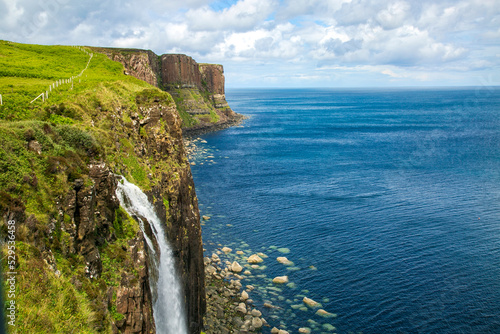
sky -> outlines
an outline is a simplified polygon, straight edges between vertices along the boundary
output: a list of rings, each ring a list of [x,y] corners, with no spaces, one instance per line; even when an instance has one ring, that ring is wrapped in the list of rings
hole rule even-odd
[[[387,87],[414,86],[483,86],[500,85],[500,0],[458,0],[454,1],[400,0],[210,0],[85,0],[0,0],[0,39],[23,43],[103,46],[150,49],[157,53],[181,53],[190,55],[198,62],[224,64],[227,88],[254,87]]]

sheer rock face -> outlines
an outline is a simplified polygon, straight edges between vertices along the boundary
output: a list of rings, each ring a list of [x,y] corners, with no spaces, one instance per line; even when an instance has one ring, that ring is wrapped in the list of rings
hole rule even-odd
[[[231,109],[228,104],[225,97],[225,80],[223,66],[216,64],[200,64],[199,68],[201,73],[202,84],[209,93],[212,100],[213,105],[222,117],[224,121],[236,115]]]
[[[185,154],[181,126],[181,120],[173,103],[168,106],[150,101],[138,101],[139,111],[143,117],[140,125],[148,135],[144,140],[144,155],[154,159],[169,159],[175,167],[168,171],[157,171],[152,178],[159,181],[147,194],[150,200],[154,204],[158,217],[165,223],[167,238],[172,246],[178,265],[186,301],[186,310],[189,333],[200,333],[205,309],[205,296],[203,252],[200,221],[197,199],[190,167]],[[168,208],[164,205],[168,201]],[[137,128],[137,133],[141,132]]]
[[[201,74],[197,62],[192,58],[186,55],[180,54],[165,54],[161,56],[161,64],[162,68],[161,73],[162,81],[164,86],[173,86],[181,88],[196,88],[201,89]]]
[[[155,328],[152,307],[152,301],[149,282],[148,269],[148,262],[145,255],[147,252],[143,235],[138,235],[136,238],[129,241],[129,251],[132,260],[136,268],[138,268],[139,279],[138,280],[132,275],[122,277],[122,281],[119,287],[111,291],[111,294],[116,291],[116,311],[124,315],[123,319],[116,321],[112,324],[113,333],[142,333],[147,334],[155,332]]]
[[[218,64],[200,64],[199,69],[201,73],[201,79],[206,85],[207,90],[211,93],[215,95],[216,94],[225,95],[225,80],[223,66]]]

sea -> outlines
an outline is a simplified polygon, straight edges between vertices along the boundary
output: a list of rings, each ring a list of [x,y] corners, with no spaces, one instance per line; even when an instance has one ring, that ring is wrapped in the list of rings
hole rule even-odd
[[[250,284],[249,296],[270,325],[261,331],[268,334],[273,326],[296,334],[301,327],[318,333],[500,333],[500,87],[470,87],[464,88],[324,89],[230,89],[225,95],[233,110],[248,117],[241,125],[204,135],[193,141],[197,148],[190,158],[201,214],[211,218],[202,220],[205,257],[217,251],[224,262],[238,261],[244,268],[243,288]],[[251,265],[245,260],[251,254],[259,254],[264,262]],[[288,276],[288,284],[276,284],[271,281],[278,276]],[[313,308],[303,303],[304,296],[319,303]],[[276,260],[285,256],[290,262],[285,265]],[[221,252],[222,247],[232,248],[230,253]],[[316,314],[319,309],[326,310],[326,316]]]

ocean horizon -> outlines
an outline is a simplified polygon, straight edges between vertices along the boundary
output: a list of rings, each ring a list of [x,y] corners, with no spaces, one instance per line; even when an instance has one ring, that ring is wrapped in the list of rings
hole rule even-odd
[[[500,94],[498,87],[481,87],[282,89],[228,89],[225,96],[233,110],[248,117],[242,125],[202,136],[191,159],[195,163],[192,167],[201,214],[211,216],[203,225],[203,238],[207,256],[225,246],[233,249],[226,259],[244,264],[246,256],[256,253],[264,254],[264,262],[257,267],[244,267],[251,272],[241,283],[257,287],[249,295],[271,326],[294,331],[307,326],[314,333],[494,333],[500,332]],[[272,284],[273,277],[288,275],[289,284]],[[307,307],[301,302],[304,296],[322,304],[317,307]],[[320,307],[332,316],[323,318],[315,313]],[[286,257],[291,263],[285,265],[277,261],[277,257]],[[279,308],[265,308],[263,303],[269,303]]]

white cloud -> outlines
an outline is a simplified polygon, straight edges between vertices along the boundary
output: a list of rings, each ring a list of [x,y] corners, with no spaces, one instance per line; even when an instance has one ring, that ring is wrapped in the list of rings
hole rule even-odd
[[[191,29],[196,30],[212,31],[230,29],[230,30],[243,31],[253,28],[267,19],[277,6],[277,1],[273,0],[241,0],[230,7],[225,9],[220,12],[213,10],[207,6],[200,8],[190,10],[186,13],[186,17]]]
[[[400,1],[391,4],[385,9],[379,12],[376,17],[376,21],[385,29],[393,29],[399,27],[403,25],[407,19],[410,9],[410,5],[406,2]]]
[[[75,2],[68,0],[0,0],[0,38],[20,42],[54,44],[76,44],[144,48],[151,49],[159,54],[167,52],[186,53],[198,60],[229,64],[241,78],[256,78],[250,66],[269,66],[263,73],[273,72],[277,83],[286,81],[299,83],[310,77],[323,82],[330,82],[339,76],[367,71],[374,80],[439,80],[437,73],[450,78],[459,75],[443,74],[455,72],[470,78],[487,69],[499,72],[500,0],[445,0],[438,2],[431,0],[345,0],[335,1],[313,0],[167,0],[145,0],[140,2],[129,0],[94,0]],[[323,73],[310,74],[316,69],[321,70],[337,65],[341,74]],[[285,72],[296,73],[295,78]]]

